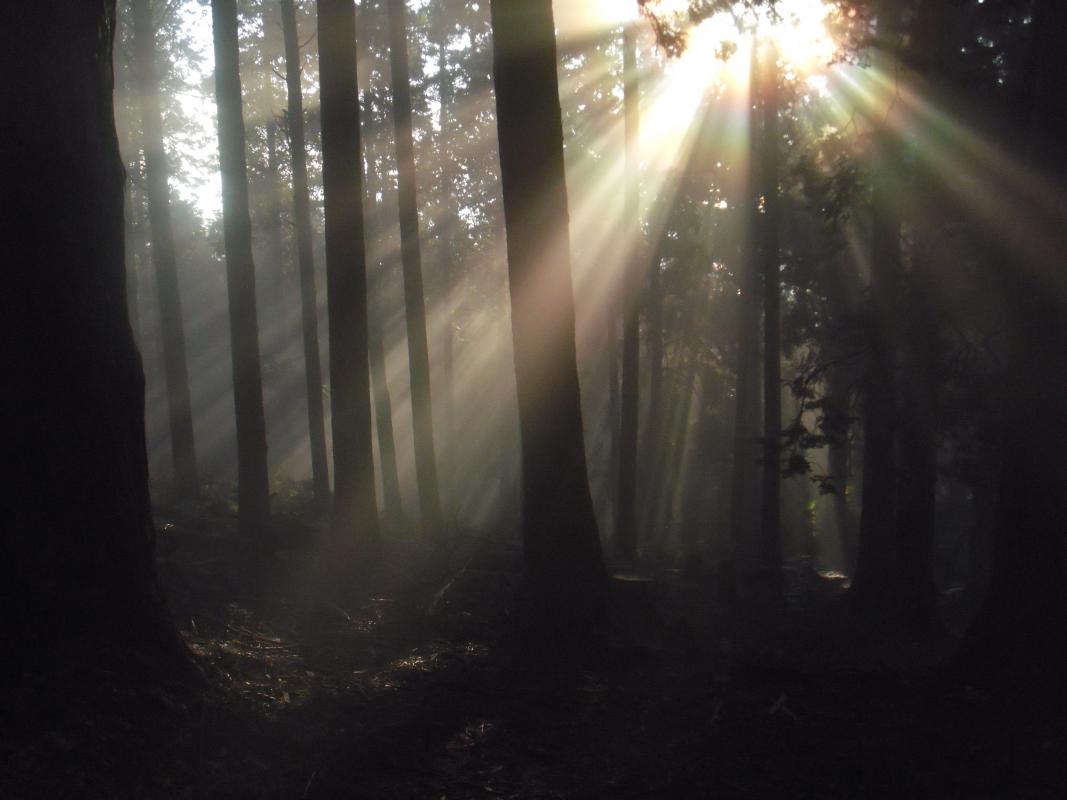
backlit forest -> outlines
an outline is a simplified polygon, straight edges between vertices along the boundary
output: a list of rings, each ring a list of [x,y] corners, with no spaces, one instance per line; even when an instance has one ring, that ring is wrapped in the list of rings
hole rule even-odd
[[[43,0],[8,8],[0,98],[7,438],[1,594],[11,678],[0,692],[0,794],[6,797],[301,798],[1059,797],[1067,791],[1067,563],[1067,60],[1067,4],[1040,0]]]

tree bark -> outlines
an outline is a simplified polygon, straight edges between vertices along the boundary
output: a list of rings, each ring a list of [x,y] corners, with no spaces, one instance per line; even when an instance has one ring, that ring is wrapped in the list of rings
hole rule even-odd
[[[132,7],[138,88],[142,121],[146,184],[151,235],[151,253],[156,272],[162,338],[164,375],[167,395],[175,494],[182,499],[196,498],[200,494],[180,293],[170,212],[169,173],[163,137],[159,82],[156,59],[156,32],[149,0],[133,0]]]
[[[859,536],[855,574],[848,598],[860,611],[873,616],[884,616],[895,613],[892,600],[897,569],[896,514],[895,500],[897,471],[895,445],[896,410],[895,367],[888,326],[892,318],[899,276],[900,246],[900,221],[892,206],[886,180],[885,152],[876,178],[872,206],[871,266],[868,362],[863,384],[863,479]]]
[[[635,32],[632,26],[625,26],[623,41],[623,61],[625,148],[623,238],[632,238],[632,245],[624,256],[625,265],[622,277],[622,293],[623,344],[619,460],[615,548],[617,556],[624,561],[633,561],[637,555],[636,491],[639,399],[639,354],[640,350],[638,306],[641,254],[644,250],[639,216],[638,149],[638,127],[640,117]]]
[[[283,35],[285,47],[288,102],[288,128],[293,190],[293,214],[296,237],[297,264],[300,283],[302,327],[313,489],[316,506],[321,510],[326,509],[330,496],[330,490],[322,392],[323,384],[318,333],[318,307],[307,174],[305,133],[301,77],[301,60],[295,11],[293,0],[281,0]]]
[[[383,488],[384,517],[388,526],[399,529],[403,522],[403,510],[398,471],[391,402],[386,364],[382,318],[386,315],[380,312],[368,315],[370,365]],[[387,216],[385,198],[381,175],[384,170],[384,161],[377,158],[378,152],[372,152],[372,157],[368,158],[368,202],[375,225],[372,235],[384,239],[387,228]],[[370,281],[371,297],[376,299],[377,308],[382,306],[384,278],[388,271],[384,260],[386,248],[378,248],[383,259],[372,264],[373,276]],[[376,199],[379,191],[384,196],[380,204]]]
[[[329,322],[331,399],[335,480],[333,522],[336,537],[355,535],[357,545],[372,556],[379,542],[379,523],[374,487],[367,311],[367,276],[364,229],[360,118],[357,72],[355,12],[354,0],[317,0],[326,234],[326,261]]]
[[[6,74],[20,76],[0,84],[0,104],[14,110],[0,127],[0,171],[6,184],[0,204],[6,287],[0,295],[0,311],[6,327],[5,371],[12,389],[4,393],[3,416],[12,422],[4,450],[15,468],[6,480],[7,517],[0,543],[0,590],[6,635],[13,644],[6,656],[18,687],[38,678],[41,670],[93,663],[102,650],[119,646],[181,654],[182,648],[157,586],[153,562],[154,534],[149,500],[144,418],[144,379],[127,308],[124,262],[123,171],[113,117],[112,45],[115,28],[115,2],[46,0],[11,5],[4,18],[14,32],[0,56]]]
[[[757,231],[760,219],[758,209],[758,159],[749,157],[748,173],[739,204],[743,211],[741,240],[737,264],[741,306],[738,317],[734,431],[731,474],[730,541],[732,568],[727,574],[728,581],[734,585],[723,587],[724,596],[737,596],[739,574],[749,572],[753,562],[755,533],[754,520],[758,494],[756,475],[758,456],[756,444],[761,399],[759,393],[760,312],[758,299],[760,279]],[[752,153],[756,152],[761,123],[757,97],[749,99],[749,146]],[[751,86],[759,87],[759,48],[753,46],[749,73]]]
[[[236,0],[212,0],[216,96],[218,112],[219,158],[223,192],[223,217],[237,434],[239,527],[244,535],[261,537],[267,534],[270,520],[266,433],[259,348],[254,265],[252,251],[245,145],[245,131],[241,101]]]
[[[491,0],[498,133],[507,240],[514,352],[522,452],[522,522],[526,592],[533,620],[547,631],[587,629],[603,620],[606,586],[600,541],[588,483],[578,378],[561,113],[558,94],[554,27],[550,0]]]
[[[780,458],[781,426],[781,364],[780,297],[781,291],[779,237],[779,154],[777,49],[773,44],[768,44],[762,68],[761,93],[763,123],[761,152],[763,212],[761,234],[761,257],[764,287],[764,399],[762,507],[759,562],[770,592],[777,596],[781,592],[782,574],[780,503],[781,491]]]
[[[435,452],[425,303],[422,270],[411,113],[411,102],[406,35],[406,0],[387,0],[394,123],[397,157],[399,214],[410,371],[416,466],[422,528],[427,537],[441,536],[443,526]]]

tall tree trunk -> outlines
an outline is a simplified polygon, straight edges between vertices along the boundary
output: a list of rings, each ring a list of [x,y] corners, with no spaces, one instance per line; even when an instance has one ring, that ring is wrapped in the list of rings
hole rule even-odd
[[[13,32],[0,58],[6,73],[20,77],[0,84],[0,104],[14,110],[0,127],[0,171],[6,184],[0,200],[5,288],[0,295],[0,312],[5,325],[5,374],[13,389],[4,393],[3,415],[13,423],[5,438],[5,455],[16,467],[5,480],[5,534],[0,539],[0,583],[6,636],[14,645],[5,656],[17,686],[39,679],[42,670],[93,662],[103,648],[128,647],[177,653],[183,651],[157,586],[153,560],[154,536],[149,499],[144,417],[144,378],[128,315],[124,267],[123,170],[114,123],[112,56],[115,16],[114,0],[46,1],[10,5],[4,17]]]
[[[913,227],[914,244],[907,296],[901,304],[903,313],[896,316],[902,322],[900,423],[898,430],[898,449],[900,464],[897,485],[897,509],[899,546],[898,583],[900,611],[907,626],[917,632],[931,630],[936,618],[936,589],[934,577],[937,471],[936,404],[938,332],[932,304],[930,277],[932,246],[929,224],[939,217],[934,209],[926,209],[925,220]],[[934,193],[920,193],[932,198]]]
[[[276,325],[282,325],[286,314],[284,286],[284,275],[282,255],[281,195],[279,172],[278,134],[277,120],[273,117],[266,123],[267,151],[267,174],[268,194],[267,224],[269,255],[269,283],[267,296],[271,312],[276,318]],[[285,347],[287,337],[285,330],[279,330],[276,335],[280,341],[275,346],[276,353]]]
[[[353,0],[317,0],[326,238],[326,259],[330,346],[329,350],[335,486],[333,526],[338,537],[355,534],[358,545],[371,556],[378,546],[379,526],[374,483],[367,313],[367,277],[363,211],[363,190],[359,98],[357,86],[355,8]]]
[[[522,452],[522,522],[526,587],[533,617],[547,630],[568,627],[580,629],[598,624],[604,615],[605,583],[601,546],[588,481],[578,379],[561,114],[557,86],[555,34],[550,0],[492,0],[490,7],[494,40],[493,57],[502,186],[507,237],[514,354]]]
[[[764,415],[763,437],[764,443],[762,495],[762,526],[759,557],[761,570],[772,594],[780,594],[782,574],[780,503],[781,494],[780,455],[781,429],[781,363],[780,298],[781,290],[779,240],[779,153],[777,48],[772,44],[768,44],[762,67],[761,94],[763,121],[761,156],[763,211],[761,237],[761,257],[764,287]]]
[[[329,502],[330,490],[322,392],[322,378],[318,332],[318,308],[308,187],[301,75],[301,59],[298,38],[298,29],[293,0],[281,0],[282,20],[286,59],[286,75],[288,98],[288,126],[293,195],[293,215],[296,237],[296,251],[300,284],[302,325],[313,489],[316,506],[323,511]]]
[[[393,111],[397,156],[399,213],[411,384],[416,470],[419,494],[421,523],[425,534],[433,538],[442,534],[442,516],[435,453],[425,304],[421,261],[411,111],[411,102],[406,35],[406,0],[387,0],[393,101]]]
[[[384,312],[373,313],[369,312],[369,356],[382,477],[384,509],[384,517],[387,525],[398,529],[403,523],[403,512],[396,453],[391,400],[389,391],[384,344],[383,322]],[[373,210],[372,217],[375,224],[371,234],[383,240],[388,229],[385,196],[381,176],[385,172],[384,159],[379,160],[377,152],[368,158],[368,203]],[[377,308],[381,309],[384,290],[384,276],[389,272],[385,261],[387,248],[377,248],[382,257],[372,264],[373,276],[370,281],[371,295]],[[379,191],[383,196],[381,204],[376,199]]]
[[[880,617],[896,612],[891,601],[897,567],[896,516],[895,500],[897,475],[895,445],[896,410],[895,367],[889,329],[899,279],[900,259],[900,220],[893,207],[886,181],[887,158],[883,147],[882,162],[876,175],[872,206],[871,265],[868,362],[863,384],[863,479],[859,538],[855,574],[849,594],[850,602],[865,613]]]
[[[452,308],[455,298],[455,284],[456,240],[461,227],[454,193],[461,177],[449,137],[455,130],[454,110],[455,92],[447,58],[449,8],[446,3],[441,3],[435,15],[431,29],[437,54],[437,81],[440,104],[438,118],[441,136],[437,155],[441,162],[440,200],[441,204],[441,217],[438,226],[440,300],[445,318],[443,330],[441,377],[443,399],[440,404],[446,432],[451,432],[455,424],[455,392],[454,373],[455,351],[454,318]],[[443,449],[447,452],[453,451],[459,442],[447,436],[443,438]]]
[[[636,483],[639,403],[639,316],[638,305],[641,258],[644,250],[639,216],[638,131],[640,116],[635,31],[631,25],[624,26],[623,47],[625,150],[623,232],[625,238],[632,238],[632,245],[628,253],[624,254],[625,268],[622,277],[623,346],[619,468],[618,477],[616,531],[615,543],[617,555],[624,561],[632,561],[637,557]]]
[[[730,544],[732,568],[727,574],[729,585],[722,587],[725,596],[736,596],[738,590],[737,579],[741,573],[750,571],[754,554],[755,529],[754,522],[758,493],[755,473],[759,458],[756,445],[760,403],[758,370],[760,337],[759,278],[759,251],[757,233],[760,219],[758,209],[758,160],[755,156],[762,126],[759,111],[759,97],[749,97],[749,150],[747,179],[740,194],[739,206],[743,211],[741,222],[742,229],[737,264],[741,308],[738,316],[736,381],[731,476]],[[749,85],[758,93],[760,71],[759,48],[753,45],[749,73]]]
[[[1067,415],[1062,407],[1067,393],[1067,373],[1062,358],[1067,349],[1067,320],[1061,303],[1062,282],[1064,211],[1061,202],[1053,207],[1031,207],[1025,210],[1059,236],[1060,247],[1043,252],[1039,259],[1020,259],[1023,248],[1008,246],[996,229],[984,243],[997,261],[1008,329],[1004,396],[1009,404],[1002,451],[1000,480],[993,534],[993,552],[988,591],[961,652],[968,668],[991,675],[1007,688],[1032,692],[1040,704],[1062,711],[1065,700],[1060,670],[1067,648],[1067,634],[1062,623],[1067,613],[1064,548],[1067,535]],[[1067,24],[1067,7],[1060,3],[1036,3],[1034,9],[1028,105],[1030,128],[1028,145],[1034,172],[1055,183],[1061,197],[1067,182],[1067,164],[1062,145],[1067,133],[1067,65],[1063,60],[1061,34]]]
[[[269,488],[266,433],[259,348],[254,266],[252,249],[239,60],[236,0],[212,0],[216,96],[218,112],[219,156],[223,194],[223,215],[237,435],[239,528],[245,535],[264,536],[269,525]]]
[[[124,255],[126,266],[126,286],[128,310],[135,342],[139,345],[141,334],[140,310],[136,239],[139,232],[137,226],[137,216],[129,178],[124,183],[124,233],[125,237],[124,250]]]
[[[168,404],[169,423],[176,495],[182,498],[196,498],[199,493],[199,485],[180,293],[170,212],[169,175],[163,137],[158,71],[155,58],[157,48],[155,27],[149,0],[134,0],[132,5],[137,75],[144,139],[145,173],[152,247],[152,257],[156,270],[163,350],[163,362]]]

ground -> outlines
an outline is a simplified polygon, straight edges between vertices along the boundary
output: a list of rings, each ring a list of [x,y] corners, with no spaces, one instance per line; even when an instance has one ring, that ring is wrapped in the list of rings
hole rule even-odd
[[[0,796],[15,798],[537,798],[636,797],[942,798],[1067,796],[1067,739],[1064,720],[985,687],[943,680],[941,668],[956,644],[950,635],[918,642],[862,634],[840,608],[841,583],[796,564],[789,572],[790,600],[786,616],[754,616],[716,601],[713,578],[692,563],[683,571],[650,567],[613,582],[613,620],[609,633],[579,654],[527,649],[514,635],[508,607],[517,582],[518,550],[491,537],[466,535],[438,548],[407,539],[386,539],[381,566],[371,571],[347,568],[310,547],[323,533],[296,512],[282,518],[270,552],[238,538],[224,503],[161,511],[160,572],[173,612],[202,677],[161,669],[130,652],[101,652],[88,669],[10,688],[10,713],[0,741]]]

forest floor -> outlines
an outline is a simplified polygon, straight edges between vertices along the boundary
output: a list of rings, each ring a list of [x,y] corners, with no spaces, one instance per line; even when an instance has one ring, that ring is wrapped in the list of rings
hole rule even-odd
[[[46,710],[0,728],[0,796],[63,798],[764,798],[1047,798],[1067,796],[1067,723],[996,692],[940,681],[937,669],[955,645],[949,635],[920,642],[862,635],[840,610],[841,583],[795,564],[789,572],[789,608],[774,618],[751,616],[715,603],[712,581],[702,572],[648,568],[623,586],[609,637],[578,656],[549,652],[530,659],[510,638],[509,604],[518,579],[518,550],[509,544],[470,537],[436,550],[409,540],[386,540],[380,567],[353,580],[339,581],[337,567],[308,548],[318,531],[295,515],[283,517],[275,555],[265,559],[237,536],[228,515],[206,507],[161,512],[160,573],[177,623],[205,678],[201,684],[187,679],[143,680],[145,666],[129,653],[103,656],[93,671],[14,690],[24,711],[49,694]],[[329,591],[343,584],[362,586],[360,593]]]

